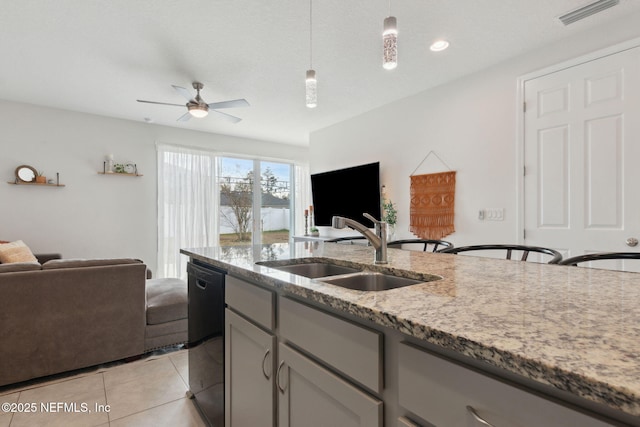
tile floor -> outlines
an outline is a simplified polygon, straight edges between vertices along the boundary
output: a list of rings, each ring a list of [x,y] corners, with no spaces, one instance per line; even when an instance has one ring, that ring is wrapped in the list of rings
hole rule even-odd
[[[0,404],[15,403],[14,409],[34,408],[34,412],[8,412],[0,409],[0,427],[62,426],[67,427],[84,426],[119,427],[150,427],[163,426],[206,427],[205,423],[191,400],[186,397],[188,386],[188,350],[179,349],[169,352],[158,352],[135,362],[114,364],[93,370],[81,371],[46,381],[23,384],[18,388],[0,388]]]

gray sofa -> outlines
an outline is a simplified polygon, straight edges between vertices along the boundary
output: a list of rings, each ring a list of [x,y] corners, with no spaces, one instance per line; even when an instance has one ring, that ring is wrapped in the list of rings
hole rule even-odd
[[[186,341],[186,287],[178,298],[185,301],[178,307],[160,302],[154,312],[158,322],[152,329],[151,338],[147,340],[147,293],[150,292],[152,302],[165,297],[166,291],[159,288],[166,279],[146,280],[146,264],[133,259],[74,260],[55,259],[41,264],[36,262],[8,264],[0,264],[0,386],[140,355],[153,348]],[[164,307],[169,315],[158,317]]]

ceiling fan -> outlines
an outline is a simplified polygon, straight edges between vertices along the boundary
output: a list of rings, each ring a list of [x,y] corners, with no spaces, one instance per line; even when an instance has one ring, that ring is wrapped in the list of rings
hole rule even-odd
[[[240,99],[211,103],[207,103],[201,98],[200,93],[204,86],[201,82],[193,82],[192,85],[197,92],[196,96],[192,97],[188,90],[180,86],[172,85],[175,90],[187,100],[186,106],[188,110],[185,114],[178,118],[177,121],[188,121],[191,117],[202,118],[207,116],[209,112],[213,112],[217,114],[221,117],[233,123],[236,123],[242,120],[241,118],[218,111],[217,109],[241,107],[246,107],[250,104],[244,99]],[[141,100],[137,100],[137,102],[165,105],[184,107],[186,104],[178,104]]]

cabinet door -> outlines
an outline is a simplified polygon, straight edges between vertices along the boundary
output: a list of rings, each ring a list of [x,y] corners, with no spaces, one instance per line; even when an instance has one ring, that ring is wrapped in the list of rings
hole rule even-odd
[[[383,406],[382,402],[372,397],[303,355],[284,344],[279,345],[279,363],[276,377],[279,399],[279,427],[313,427],[330,426],[353,427],[382,427],[383,419]]]
[[[226,364],[225,375],[225,427],[262,426],[275,426],[275,391],[274,370],[276,358],[274,354],[276,337],[261,329],[228,309],[225,309],[225,360]]]

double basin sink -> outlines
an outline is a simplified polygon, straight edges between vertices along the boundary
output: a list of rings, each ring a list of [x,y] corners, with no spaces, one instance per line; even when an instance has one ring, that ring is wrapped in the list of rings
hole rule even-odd
[[[353,264],[348,266],[336,263],[329,259],[315,259],[311,260],[303,258],[283,261],[275,261],[259,262],[258,264],[267,267],[316,280],[345,288],[362,291],[383,291],[441,279],[440,276],[393,270],[382,268],[378,271],[370,270],[371,266]],[[408,275],[413,277],[404,277]]]

